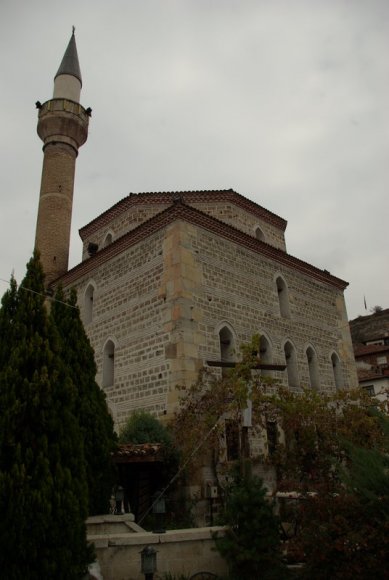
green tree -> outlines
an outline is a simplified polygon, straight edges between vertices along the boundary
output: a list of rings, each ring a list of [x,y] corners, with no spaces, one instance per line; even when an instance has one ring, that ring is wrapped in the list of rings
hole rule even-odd
[[[119,439],[120,443],[132,443],[136,444],[149,443],[162,443],[169,447],[172,446],[172,438],[167,428],[151,414],[142,410],[135,410],[130,416],[120,432]]]
[[[168,481],[177,471],[179,460],[179,455],[173,441],[173,438],[168,428],[152,415],[145,411],[140,410],[132,413],[120,433],[119,438],[120,443],[131,443],[135,444],[152,443],[158,443],[162,444],[162,453],[164,464],[161,474],[161,479],[160,484],[165,485]]]
[[[385,565],[389,551],[389,520],[377,511],[367,510],[365,505],[355,493],[346,492],[341,490],[339,494],[321,494],[305,500],[302,509],[303,513],[302,526],[298,539],[305,554],[305,566],[302,578],[309,580],[313,578],[323,580],[330,578],[336,580],[363,580],[370,578],[385,580],[389,579],[389,573]]]
[[[0,338],[1,342],[0,355],[0,370],[8,360],[11,350],[12,344],[16,338],[15,333],[15,323],[14,323],[17,305],[17,286],[16,281],[12,275],[10,283],[10,288],[5,293],[2,298],[0,313]]]
[[[272,503],[266,499],[266,490],[261,480],[250,476],[240,477],[239,473],[236,473],[232,484],[227,491],[227,497],[221,521],[227,526],[224,535],[214,534],[217,549],[226,560],[229,566],[230,578],[234,580],[260,578],[266,580],[280,580],[287,577],[287,570],[281,556],[281,544],[278,519],[274,516]]]
[[[71,379],[76,388],[76,401],[75,412],[79,423],[83,438],[89,501],[89,515],[108,513],[110,496],[115,479],[115,475],[110,453],[115,449],[117,442],[117,437],[114,431],[113,421],[107,406],[105,394],[96,382],[95,378],[97,370],[94,358],[94,353],[83,326],[77,304],[77,296],[75,290],[71,291],[67,301],[61,288],[57,290],[51,309],[51,315],[60,336],[60,351],[61,357],[67,368]]]
[[[373,447],[362,447],[348,441],[343,441],[344,455],[339,469],[341,481],[336,493],[319,494],[305,502],[303,513],[303,523],[301,536],[304,550],[307,555],[305,578],[325,578],[362,580],[366,578],[387,579],[389,574],[384,563],[389,552],[389,440],[389,419],[373,409],[370,414],[381,426],[381,436]]]
[[[208,454],[216,476],[216,471],[221,462],[221,455],[222,444],[225,434],[225,418],[237,427],[236,431],[243,433],[242,426],[243,411],[251,399],[254,431],[259,430],[264,424],[266,413],[263,396],[268,390],[273,388],[274,381],[268,377],[264,377],[255,369],[259,362],[260,339],[259,335],[254,335],[250,343],[242,345],[240,349],[240,362],[221,376],[204,368],[199,374],[197,381],[189,387],[178,387],[181,392],[179,407],[172,422],[172,431],[175,442],[184,458],[188,458],[195,447],[202,441],[206,442],[200,453],[193,457],[189,468],[195,470],[204,459],[204,453]],[[239,456],[244,457],[247,453],[244,437],[240,436],[240,443]]]
[[[287,541],[292,553],[307,560],[308,577],[329,578],[342,578],[341,574],[335,576],[336,560],[345,577],[353,571],[361,579],[368,569],[360,556],[363,552],[366,562],[377,562],[377,578],[385,577],[379,569],[385,553],[389,552],[386,540],[387,534],[380,531],[388,529],[388,425],[373,409],[381,405],[357,388],[329,394],[307,389],[294,392],[265,380],[255,369],[259,337],[254,337],[251,343],[244,346],[240,362],[227,376],[219,377],[205,371],[201,373],[197,382],[189,388],[183,389],[179,409],[175,417],[174,430],[176,440],[187,457],[198,441],[206,439],[206,452],[211,453],[216,474],[223,474],[221,462],[226,439],[223,418],[234,419],[242,434],[242,410],[249,398],[253,406],[253,427],[248,428],[249,443],[254,436],[263,437],[266,419],[277,423],[278,438],[271,455],[251,457],[252,462],[268,463],[276,471],[278,491],[293,492],[293,501],[281,503],[282,517],[285,527],[285,534],[295,530],[297,535]],[[241,448],[240,458],[246,457]],[[193,471],[199,466],[192,462]],[[203,461],[204,456],[199,453],[198,458]],[[219,478],[220,486],[224,485],[223,479]]]
[[[348,468],[344,470],[343,481],[348,491],[357,497],[363,507],[365,512],[370,514],[372,518],[384,520],[389,520],[389,449],[384,453],[376,449],[368,449],[360,448],[350,444],[347,446],[348,450]]]
[[[78,579],[82,576],[92,555],[86,540],[85,518],[87,514],[87,492],[82,438],[74,412],[76,392],[61,357],[59,336],[47,313],[44,303],[44,277],[37,252],[27,265],[27,273],[21,286],[16,291],[16,285],[12,280],[10,289],[3,298],[0,313],[0,350],[3,354],[0,360],[0,566],[2,578],[16,580],[24,578],[34,579]]]
[[[272,458],[277,468],[278,489],[297,492],[299,499],[294,502],[294,510],[283,513],[283,521],[291,523],[288,515],[292,517],[297,534],[289,542],[288,554],[297,554],[306,561],[304,578],[363,579],[367,577],[388,578],[387,573],[382,565],[389,550],[388,534],[389,518],[388,440],[389,428],[388,418],[376,410],[377,403],[358,389],[341,393],[331,396],[306,390],[296,395],[280,388],[271,401],[284,433],[285,441]]]

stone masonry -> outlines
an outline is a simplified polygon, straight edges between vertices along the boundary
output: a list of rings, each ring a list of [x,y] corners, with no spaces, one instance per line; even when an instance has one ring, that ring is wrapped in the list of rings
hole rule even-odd
[[[97,218],[81,230],[84,243],[84,261],[60,279],[65,288],[76,287],[87,331],[96,354],[98,380],[105,390],[116,424],[120,426],[134,409],[143,408],[159,416],[170,416],[177,404],[177,384],[191,384],[207,360],[221,360],[220,330],[227,328],[236,351],[241,343],[249,341],[255,332],[265,336],[273,364],[285,364],[287,341],[293,346],[296,359],[296,378],[292,388],[309,387],[311,379],[306,349],[314,353],[319,381],[314,387],[325,392],[336,388],[332,356],[339,358],[342,389],[358,385],[343,293],[347,283],[287,254],[284,239],[285,221],[232,191],[222,192],[185,192],[181,194],[143,194],[130,196]],[[111,344],[113,364],[112,384],[104,384],[105,352],[107,341]],[[277,280],[282,279],[287,294],[288,314],[281,313]],[[98,251],[89,258],[86,249],[91,242],[98,245]],[[284,384],[288,384],[287,371],[272,374]],[[262,239],[257,238],[256,226],[261,227]],[[108,233],[111,237],[109,244],[103,244]]]
[[[321,391],[357,386],[357,379],[343,293],[348,283],[288,254],[285,241],[286,220],[232,190],[194,191],[130,194],[83,227],[79,232],[83,243],[83,262],[68,271],[68,259],[75,167],[78,151],[87,139],[91,110],[80,105],[82,81],[73,27],[73,32],[54,80],[53,98],[42,104],[38,101],[38,134],[43,142],[44,157],[36,234],[36,246],[39,250],[48,286],[76,287],[82,316],[95,353],[99,382],[105,392],[118,429],[135,409],[145,409],[159,416],[171,416],[177,406],[178,394],[177,385],[190,385],[208,361],[237,360],[240,345],[258,332],[261,336],[261,358],[267,363],[286,365],[286,372],[273,371],[273,377],[294,390],[306,386]]]
[[[47,284],[51,288],[61,283],[65,290],[75,287],[84,324],[94,350],[97,367],[97,380],[106,393],[108,404],[118,431],[135,409],[143,409],[163,419],[171,417],[177,407],[180,386],[189,386],[197,379],[199,371],[210,362],[239,360],[239,346],[257,334],[261,336],[260,353],[262,362],[285,366],[285,371],[267,371],[282,384],[296,391],[304,387],[324,392],[355,387],[358,383],[343,293],[347,286],[346,282],[287,253],[285,238],[287,221],[232,190],[192,191],[130,194],[80,229],[83,244],[82,263],[68,271],[68,260],[75,168],[78,151],[87,139],[91,110],[80,105],[82,83],[74,30],[54,80],[53,98],[42,104],[38,102],[38,135],[42,139],[44,155],[35,244],[40,251]],[[209,514],[206,488],[223,474],[214,474],[204,452],[203,466],[190,483],[187,494],[197,501],[197,519],[206,523]],[[268,431],[264,428],[260,434],[249,434],[251,455],[258,458],[269,451]],[[182,546],[175,536],[167,569],[176,569],[173,560],[182,569]],[[257,469],[269,488],[274,489],[275,473],[271,466],[262,464]],[[221,459],[229,460],[226,436]],[[115,547],[107,553],[110,564],[118,552]],[[220,366],[211,368],[219,375],[223,372]],[[194,538],[186,536],[187,548]],[[116,564],[121,568],[123,560],[120,556]],[[207,546],[203,557],[209,558]]]
[[[84,109],[79,103],[82,83],[73,28],[73,32],[60,66],[54,79],[53,98],[42,104],[38,101],[35,106],[39,110],[37,132],[43,143],[44,156],[36,231],[35,246],[39,251],[47,285],[68,270],[68,261],[74,184],[75,166],[79,148],[86,142],[88,134],[89,118],[92,109]]]

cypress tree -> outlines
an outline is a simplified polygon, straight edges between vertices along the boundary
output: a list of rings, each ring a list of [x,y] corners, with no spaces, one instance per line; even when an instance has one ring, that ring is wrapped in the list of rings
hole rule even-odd
[[[224,536],[214,535],[217,549],[226,560],[229,566],[230,578],[234,580],[259,578],[269,580],[280,580],[288,577],[287,569],[282,561],[279,522],[273,512],[273,506],[266,498],[266,490],[261,480],[249,475],[242,477],[237,473],[234,483],[230,486],[226,500],[222,523],[227,526]]]
[[[10,287],[4,294],[1,302],[0,315],[0,339],[1,343],[0,354],[0,370],[4,364],[8,359],[10,352],[10,346],[14,339],[14,323],[17,301],[17,285],[13,275],[10,282]],[[8,340],[4,340],[6,336]]]
[[[37,252],[27,265],[27,273],[21,286],[17,290],[14,280],[3,298],[0,313],[0,444],[0,561],[1,577],[7,580],[30,579],[79,579],[84,574],[92,555],[86,541],[87,491],[82,437],[75,414],[76,392],[66,368],[59,355],[59,336],[47,313],[44,302],[44,277]]]
[[[57,290],[56,299],[52,305],[51,314],[61,338],[61,356],[68,369],[69,373],[77,392],[76,412],[83,438],[86,467],[86,473],[89,496],[89,515],[108,513],[110,498],[114,481],[114,472],[111,460],[111,453],[116,445],[116,437],[113,427],[113,421],[108,410],[105,394],[95,381],[96,369],[94,354],[80,317],[75,289],[71,291],[67,301],[61,288]]]

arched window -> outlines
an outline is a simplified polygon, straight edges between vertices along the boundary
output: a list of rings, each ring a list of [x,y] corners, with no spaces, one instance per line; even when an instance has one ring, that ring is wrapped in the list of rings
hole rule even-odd
[[[263,232],[261,228],[258,226],[256,226],[255,229],[255,235],[256,239],[261,241],[265,241],[265,237]]]
[[[112,340],[108,340],[105,345],[103,351],[103,374],[102,387],[108,387],[113,386],[114,381],[115,346]]]
[[[309,372],[309,376],[310,384],[311,388],[317,390],[319,389],[319,374],[317,356],[315,351],[310,345],[306,350],[306,354]]]
[[[94,296],[95,288],[93,284],[89,284],[85,292],[84,297],[84,315],[85,323],[87,324],[91,322],[93,318],[93,314]]]
[[[272,349],[271,344],[265,335],[262,334],[260,338],[260,364],[270,364],[273,362],[272,358]],[[271,376],[271,371],[262,368],[261,373],[262,376]]]
[[[284,346],[284,351],[287,369],[288,383],[290,387],[298,387],[299,383],[297,365],[297,361],[296,352],[294,347],[291,342],[287,341]]]
[[[113,236],[111,232],[108,232],[104,238],[103,247],[106,247],[111,244],[113,240]]]
[[[335,385],[337,389],[339,389],[343,388],[344,384],[343,380],[343,376],[340,359],[339,359],[338,355],[334,352],[331,356],[331,361],[333,370],[334,378]]]
[[[290,317],[289,304],[288,291],[287,286],[284,280],[280,275],[276,279],[276,285],[279,303],[280,315],[283,317],[288,318]]]
[[[240,449],[240,435],[239,426],[238,422],[231,419],[230,420],[226,419],[225,422],[226,451],[227,453],[227,461],[233,461],[239,459]]]
[[[234,351],[235,343],[233,334],[231,330],[228,326],[223,326],[219,332],[219,338],[221,361],[224,362],[234,362]],[[222,374],[225,375],[227,369],[224,367],[222,367]]]
[[[276,452],[278,440],[278,428],[276,420],[266,419],[266,433],[267,437],[268,455],[273,456]]]

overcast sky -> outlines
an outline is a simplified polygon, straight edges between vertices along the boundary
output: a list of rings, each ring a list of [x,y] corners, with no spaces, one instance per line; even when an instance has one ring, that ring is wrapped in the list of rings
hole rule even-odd
[[[36,133],[37,114],[34,103],[52,98],[53,80],[75,24],[77,46],[83,79],[82,104],[93,109],[88,141],[79,151],[76,173],[70,267],[82,259],[78,229],[130,192],[231,188],[289,221],[286,234],[288,252],[351,283],[345,294],[350,320],[378,304],[389,308],[388,178],[389,162],[389,0],[85,0],[0,0],[0,137],[1,152],[0,278],[8,280],[12,271],[20,282],[33,247],[42,163],[41,143]],[[7,287],[0,282],[0,295]]]

